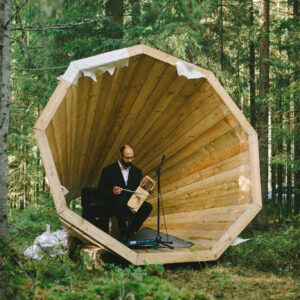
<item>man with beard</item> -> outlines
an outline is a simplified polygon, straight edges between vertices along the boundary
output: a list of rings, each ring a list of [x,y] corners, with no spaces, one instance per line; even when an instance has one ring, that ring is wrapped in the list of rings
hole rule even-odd
[[[126,145],[121,147],[119,160],[115,163],[106,167],[102,171],[99,185],[100,193],[107,209],[109,214],[116,215],[120,232],[120,240],[125,241],[129,239],[133,239],[135,234],[152,211],[152,205],[145,200],[136,214],[128,208],[127,203],[133,193],[122,190],[125,189],[135,191],[142,179],[142,171],[131,164],[134,159],[134,152],[132,146]],[[128,227],[126,223],[128,215],[131,215],[131,222]]]

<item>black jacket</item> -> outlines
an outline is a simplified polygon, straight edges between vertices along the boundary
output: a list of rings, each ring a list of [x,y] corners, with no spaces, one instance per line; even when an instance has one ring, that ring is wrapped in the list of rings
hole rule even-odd
[[[135,166],[131,166],[129,173],[127,185],[126,187],[121,170],[118,162],[113,164],[106,167],[102,170],[100,182],[98,188],[105,203],[110,206],[114,204],[114,200],[119,197],[126,198],[128,201],[132,194],[132,193],[122,191],[120,195],[113,194],[113,187],[116,186],[127,189],[134,190],[138,187],[142,178],[142,171]]]

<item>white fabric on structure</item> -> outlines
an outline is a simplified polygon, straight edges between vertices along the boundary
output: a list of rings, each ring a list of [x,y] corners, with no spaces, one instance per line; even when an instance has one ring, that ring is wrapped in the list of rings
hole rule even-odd
[[[205,77],[202,73],[195,70],[195,65],[184,61],[179,61],[181,62],[177,62],[176,65],[177,71],[179,76],[184,76],[188,78],[189,79],[194,79],[203,78]]]
[[[96,82],[96,74],[100,75],[108,71],[112,76],[116,68],[120,68],[128,65],[129,61],[129,54],[126,47],[122,49],[113,51],[105,53],[71,62],[68,68],[64,74],[57,79],[64,80],[72,84],[76,85],[78,80],[82,75],[90,77]]]

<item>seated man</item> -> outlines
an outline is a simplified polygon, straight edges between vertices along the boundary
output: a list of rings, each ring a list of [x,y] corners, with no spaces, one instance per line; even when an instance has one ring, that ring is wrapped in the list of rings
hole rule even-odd
[[[102,198],[110,214],[116,215],[120,232],[120,240],[125,241],[134,237],[134,232],[135,234],[152,211],[152,205],[145,200],[136,214],[132,212],[127,205],[127,203],[133,193],[130,193],[121,189],[135,190],[139,185],[142,178],[142,171],[131,164],[134,159],[134,151],[128,144],[120,148],[120,159],[115,163],[106,167],[102,171],[99,186]],[[128,228],[126,223],[127,215],[132,215],[132,221]]]

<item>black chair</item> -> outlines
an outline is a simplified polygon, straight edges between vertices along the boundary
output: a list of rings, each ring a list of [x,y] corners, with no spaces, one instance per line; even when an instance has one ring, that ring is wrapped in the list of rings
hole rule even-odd
[[[94,225],[107,233],[109,232],[109,218],[110,216],[107,209],[105,207],[104,202],[101,198],[100,190],[96,188],[83,188],[81,194],[82,217]]]

